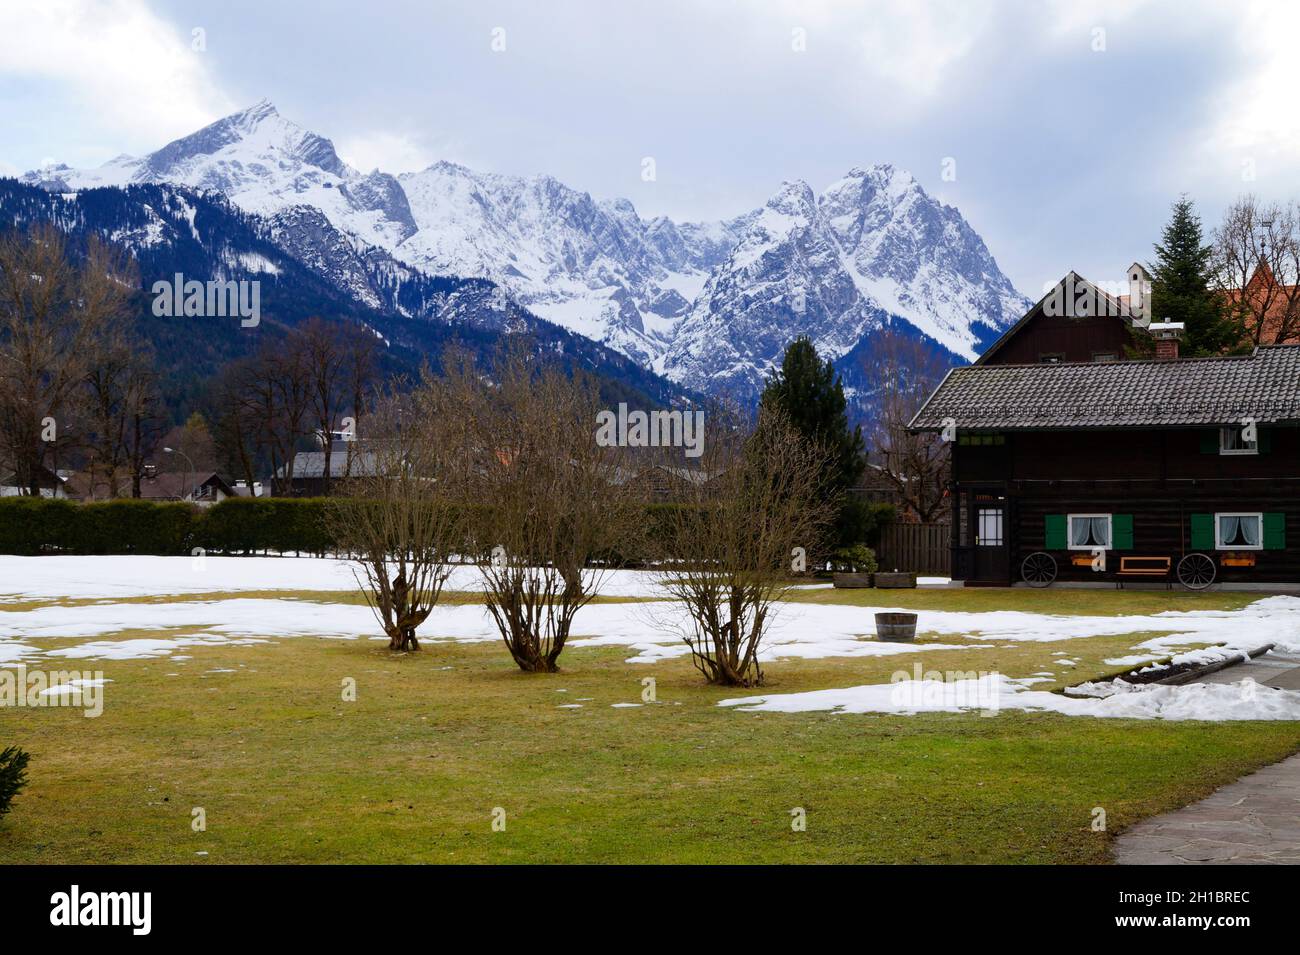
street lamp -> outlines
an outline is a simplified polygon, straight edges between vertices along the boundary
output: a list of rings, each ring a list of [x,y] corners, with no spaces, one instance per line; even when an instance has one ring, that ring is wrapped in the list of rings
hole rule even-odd
[[[191,459],[184,452],[168,447],[164,447],[163,452],[171,454],[177,454],[184,458],[187,463],[187,467],[185,483],[186,485],[190,484],[190,475],[193,470],[193,465]],[[184,495],[183,499],[189,497],[192,492],[192,488]]]

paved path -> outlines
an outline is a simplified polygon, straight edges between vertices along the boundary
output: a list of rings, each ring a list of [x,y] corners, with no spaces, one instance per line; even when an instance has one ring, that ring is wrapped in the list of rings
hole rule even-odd
[[[1125,831],[1116,841],[1115,861],[1120,864],[1300,864],[1300,753],[1222,788],[1198,803],[1142,822]],[[1269,653],[1249,662],[1227,668],[1193,682],[1230,683],[1249,677],[1262,684],[1300,691],[1300,658]]]
[[[1246,678],[1254,679],[1258,683],[1291,690],[1300,690],[1300,657],[1269,652],[1248,662],[1234,665],[1191,682],[1226,684],[1235,683]]]

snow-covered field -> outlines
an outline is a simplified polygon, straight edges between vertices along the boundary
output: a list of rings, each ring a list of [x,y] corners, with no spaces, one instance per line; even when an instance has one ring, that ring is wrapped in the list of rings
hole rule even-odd
[[[143,556],[87,557],[62,556],[24,557],[0,555],[0,599],[44,600],[133,597],[274,590],[295,591],[353,591],[358,589],[351,562],[307,557],[165,557]],[[626,571],[612,572],[601,592],[609,596],[654,596],[659,594],[649,574]],[[451,590],[480,591],[482,587],[479,572],[472,566],[456,567],[446,587]]]
[[[303,636],[349,639],[383,639],[369,608],[359,605],[261,597],[201,599],[201,595],[261,591],[353,591],[357,587],[348,563],[314,558],[0,557],[0,601],[93,601],[72,606],[50,603],[30,609],[0,610],[0,665],[50,658],[122,659],[167,656],[200,644],[251,644]],[[1022,642],[1050,642],[1153,632],[1161,635],[1134,643],[1133,653],[1106,661],[1113,666],[1135,665],[1182,650],[1175,659],[1207,660],[1245,653],[1270,642],[1289,652],[1300,653],[1300,598],[1282,596],[1260,599],[1241,610],[1168,612],[1148,615],[1081,616],[1010,611],[986,612],[920,611],[917,631],[935,642],[900,644],[873,641],[873,612],[901,608],[789,603],[779,605],[762,653],[762,659],[887,656],[941,650],[973,651]],[[1029,688],[1035,680],[1015,680],[993,673],[977,685],[911,680],[914,699],[891,684],[744,698],[723,704],[780,711],[834,709],[850,712],[912,712],[925,709],[1016,708],[1084,715],[1159,718],[1300,718],[1300,695],[1260,688],[1258,697],[1234,708],[1220,687],[1121,687],[1105,684],[1092,699],[1074,699]],[[661,600],[591,605],[578,612],[570,645],[628,647],[630,663],[643,664],[686,655],[684,616],[675,602]],[[423,641],[494,641],[499,637],[482,605],[440,606],[421,631]],[[652,574],[620,570],[601,591],[611,596],[664,598]],[[458,568],[448,586],[454,590],[481,590],[476,568]],[[169,596],[184,598],[168,602],[124,602],[126,598]],[[1058,652],[1053,663],[1066,668],[1077,663]],[[963,693],[976,703],[962,706]]]

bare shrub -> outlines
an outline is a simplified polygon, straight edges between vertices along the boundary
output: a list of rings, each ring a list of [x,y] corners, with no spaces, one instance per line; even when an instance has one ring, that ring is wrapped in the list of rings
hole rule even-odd
[[[663,588],[683,605],[688,618],[683,634],[694,664],[710,684],[748,687],[760,684],[763,677],[759,655],[775,604],[792,586],[791,567],[796,547],[813,554],[821,549],[840,502],[822,483],[828,451],[804,438],[779,410],[760,409],[755,427],[747,428],[736,415],[713,416],[698,470],[679,495],[679,503],[664,510],[659,531],[664,557],[658,568]]]
[[[625,448],[600,446],[596,440],[597,413],[604,408],[595,379],[579,371],[571,374],[517,345],[497,361],[489,379],[464,361],[448,373],[458,396],[459,419],[472,425],[472,462],[461,470],[465,499],[471,504],[487,607],[514,661],[524,672],[555,672],[576,613],[597,594],[643,520],[643,496],[635,485],[622,479]]]
[[[464,509],[455,496],[457,469],[461,462],[450,421],[446,387],[427,375],[421,386],[408,393],[386,395],[358,427],[357,469],[360,473],[347,484],[348,496],[334,499],[329,510],[332,531],[341,548],[353,558],[358,582],[395,652],[420,649],[415,630],[426,621],[438,601],[464,543]]]

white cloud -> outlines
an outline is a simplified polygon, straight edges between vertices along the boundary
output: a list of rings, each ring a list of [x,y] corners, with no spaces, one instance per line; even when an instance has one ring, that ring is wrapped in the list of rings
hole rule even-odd
[[[992,9],[982,4],[953,0],[921,5],[910,0],[888,0],[868,7],[866,23],[860,33],[862,63],[875,79],[896,86],[916,96],[929,97],[939,93],[949,69],[969,54],[992,17]]]
[[[339,155],[350,165],[365,173],[377,168],[392,174],[423,170],[438,159],[412,138],[402,134],[381,131],[349,136],[338,142]]]
[[[1244,171],[1253,170],[1259,177],[1263,191],[1291,190],[1300,167],[1300,114],[1295,107],[1295,91],[1300,82],[1300,59],[1296,57],[1294,38],[1300,30],[1300,6],[1264,1],[1241,7],[1237,21],[1241,73],[1226,85],[1211,107],[1213,119],[1208,134],[1201,137],[1203,160],[1208,174],[1236,179],[1242,192],[1256,187],[1241,177]]]
[[[66,99],[72,116],[84,116],[85,126],[113,130],[115,142],[129,139],[133,144],[150,148],[205,125],[231,109],[231,103],[210,76],[204,53],[192,49],[192,38],[153,13],[142,0],[6,0],[0,7],[0,78],[20,80],[40,97]]]

